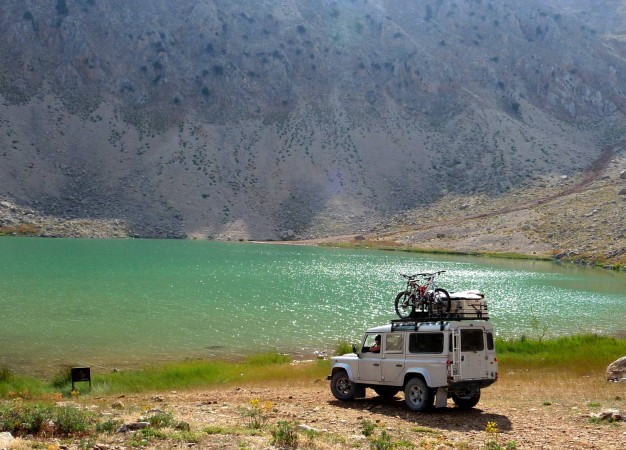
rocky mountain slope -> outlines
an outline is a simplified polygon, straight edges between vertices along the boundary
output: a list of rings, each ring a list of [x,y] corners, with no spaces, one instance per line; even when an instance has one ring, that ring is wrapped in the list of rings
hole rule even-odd
[[[303,0],[230,1],[166,0],[55,0],[48,2],[10,0],[0,3],[0,169],[1,225],[7,230],[27,229],[45,235],[120,235],[238,239],[308,238],[385,229],[407,225],[403,218],[442,204],[466,204],[464,199],[481,198],[487,204],[514,202],[521,191],[538,195],[565,179],[575,179],[601,156],[603,147],[625,139],[626,18],[622,1],[451,1],[365,0],[308,2]],[[621,164],[624,147],[613,146],[612,161]],[[608,176],[618,193],[621,179]]]

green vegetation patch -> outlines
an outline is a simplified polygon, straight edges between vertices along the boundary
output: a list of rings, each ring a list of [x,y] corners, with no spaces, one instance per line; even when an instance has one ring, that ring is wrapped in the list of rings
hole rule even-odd
[[[239,362],[197,360],[149,367],[139,370],[100,374],[92,372],[92,391],[82,385],[76,386],[76,390],[72,391],[69,369],[64,367],[49,380],[40,380],[15,374],[5,367],[0,372],[0,398],[17,398],[26,399],[67,397],[87,394],[104,395],[185,389],[238,383],[313,378],[319,379],[327,375],[330,362],[321,360],[311,363],[302,363],[294,364],[289,356],[275,352],[257,354]]]
[[[612,337],[592,334],[578,335],[545,340],[522,338],[515,340],[506,340],[498,339],[496,343],[498,358],[502,364],[508,367],[547,368],[560,368],[582,374],[595,370],[604,370],[607,365],[626,354],[626,339],[620,339]]]
[[[43,434],[57,436],[65,436],[86,433],[95,426],[95,414],[73,406],[57,406],[37,403],[28,404],[17,401],[0,404],[0,431],[7,431],[16,436],[36,435]]]

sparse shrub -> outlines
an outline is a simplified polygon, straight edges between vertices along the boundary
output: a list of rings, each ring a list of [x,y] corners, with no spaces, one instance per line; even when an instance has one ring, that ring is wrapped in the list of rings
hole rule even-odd
[[[289,448],[297,448],[298,443],[297,424],[296,422],[291,422],[282,420],[278,422],[271,432],[272,436],[271,444],[278,447]]]
[[[5,366],[0,366],[0,382],[6,382],[10,381],[13,377],[13,373],[9,367]]]
[[[154,440],[163,440],[167,439],[167,434],[159,430],[151,428],[146,428],[135,431],[128,443],[132,447],[144,447],[148,445],[148,443]]]
[[[64,436],[85,433],[90,429],[93,418],[93,413],[71,406],[59,407],[48,405],[15,403],[0,406],[0,430],[9,432],[16,436],[22,436],[30,434],[36,435],[44,432],[51,435],[59,435]]]
[[[51,385],[56,388],[60,389],[67,386],[69,384],[71,384],[72,379],[71,370],[71,366],[62,366],[59,370],[53,377],[51,381]]]
[[[266,424],[269,419],[269,414],[272,410],[273,406],[271,402],[267,401],[262,404],[259,399],[252,399],[250,402],[250,408],[243,413],[243,416],[247,418],[248,422],[248,426],[253,429],[259,429],[266,425]]]
[[[175,427],[177,423],[176,422],[172,414],[168,412],[160,412],[160,411],[144,418],[144,420],[148,422],[153,428],[157,428]]]
[[[342,340],[337,343],[337,345],[335,349],[335,354],[339,356],[350,353],[352,353],[352,344],[347,341],[343,340]]]
[[[375,438],[370,441],[370,448],[373,450],[394,450],[396,447],[389,434],[386,430],[383,430],[379,436]]]
[[[106,433],[111,434],[117,431],[123,423],[121,420],[111,419],[107,419],[106,421],[97,423],[96,426],[96,432],[101,433]]]
[[[497,423],[491,421],[487,423],[485,430],[487,437],[485,444],[483,448],[486,450],[513,450],[517,449],[515,441],[510,441],[503,447],[499,442],[499,429]]]
[[[364,419],[361,423],[362,433],[363,435],[368,437],[372,435],[376,427],[376,424],[370,420]]]
[[[83,433],[89,430],[91,424],[92,414],[84,410],[69,406],[66,407],[54,408],[52,418],[56,428],[56,432],[62,435],[78,434]]]

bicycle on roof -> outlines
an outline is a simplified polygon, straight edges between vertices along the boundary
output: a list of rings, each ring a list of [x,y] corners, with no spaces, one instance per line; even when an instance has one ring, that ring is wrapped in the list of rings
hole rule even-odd
[[[411,275],[399,274],[406,279],[406,286],[405,290],[398,293],[395,299],[395,309],[396,313],[401,319],[418,318],[443,318],[449,313],[451,306],[450,296],[447,290],[439,287],[438,288],[434,278],[446,272],[442,271],[423,273],[418,273]]]

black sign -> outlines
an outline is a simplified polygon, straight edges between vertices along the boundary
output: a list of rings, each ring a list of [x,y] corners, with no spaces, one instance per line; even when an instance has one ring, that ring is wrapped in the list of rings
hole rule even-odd
[[[81,382],[88,381],[91,389],[91,385],[90,368],[88,367],[75,367],[71,369],[72,385],[72,390],[74,390],[74,382]]]

